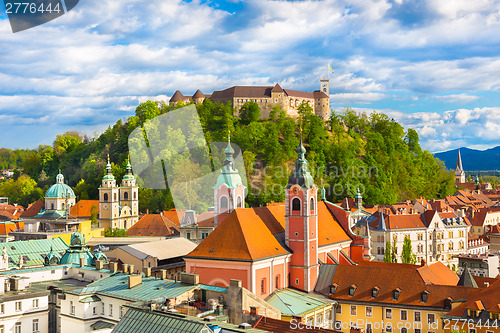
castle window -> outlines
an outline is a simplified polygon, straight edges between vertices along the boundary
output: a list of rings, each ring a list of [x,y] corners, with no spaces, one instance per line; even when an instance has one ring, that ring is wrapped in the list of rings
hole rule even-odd
[[[107,193],[104,193],[103,196],[103,201],[106,202],[109,200],[109,197]]]
[[[124,200],[128,200],[128,196],[129,198],[128,193],[128,192],[124,192]]]
[[[220,200],[220,211],[227,210],[228,208],[228,198],[226,196],[222,196]]]
[[[314,212],[315,208],[314,203],[315,205],[314,200],[314,198],[311,198],[310,203],[311,207],[310,208],[311,212]]]
[[[296,198],[295,197],[292,201],[292,211],[300,211],[300,199]]]

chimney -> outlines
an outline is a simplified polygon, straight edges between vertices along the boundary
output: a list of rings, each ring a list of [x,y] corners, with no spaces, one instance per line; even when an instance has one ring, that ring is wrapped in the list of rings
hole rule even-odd
[[[85,266],[85,258],[80,258],[79,262],[80,260],[80,266],[83,267]]]
[[[122,269],[123,273],[128,274],[128,269],[129,265],[127,264],[122,264]]]
[[[110,262],[108,265],[108,269],[112,272],[116,272],[118,269],[118,263],[116,262]]]
[[[103,268],[103,261],[101,260],[96,260],[96,269],[98,270],[102,270]]]
[[[135,273],[134,269],[135,271],[135,267],[132,263],[130,266],[129,264],[129,270],[130,274],[134,274]]]
[[[251,315],[255,315],[259,314],[257,312],[257,308],[254,306],[250,306],[250,313]]]
[[[195,285],[199,284],[199,275],[195,274],[185,273],[181,273],[181,282],[186,284]]]
[[[167,278],[167,271],[165,269],[161,269],[160,272],[160,277],[162,280],[166,280]]]
[[[143,268],[143,272],[145,276],[146,277],[150,277],[151,275],[151,268],[149,267],[145,267]]]
[[[138,285],[142,283],[142,275],[138,274],[136,275],[132,275],[128,276],[128,289],[130,289],[133,287]]]

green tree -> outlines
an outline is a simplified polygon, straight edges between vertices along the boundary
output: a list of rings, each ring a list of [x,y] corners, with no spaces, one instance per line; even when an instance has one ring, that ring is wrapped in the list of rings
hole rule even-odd
[[[95,227],[98,226],[98,222],[97,220],[98,214],[98,210],[96,205],[92,205],[91,208],[90,217],[91,225]]]
[[[147,101],[142,103],[136,108],[135,113],[136,115],[139,119],[141,123],[147,122],[146,121],[154,118],[159,115],[161,114],[160,110],[155,102],[149,100]]]
[[[390,241],[387,241],[385,246],[384,255],[384,262],[391,263],[389,262],[393,262],[392,259],[392,247]]]
[[[104,237],[128,237],[128,236],[125,229],[121,229],[117,228],[111,229],[113,228],[109,227],[105,230],[104,235]]]
[[[66,154],[68,154],[76,148],[81,146],[83,142],[82,143],[82,138],[80,134],[76,131],[69,131],[61,135],[57,135],[53,145],[56,155],[60,157]]]
[[[409,237],[405,237],[403,245],[401,257],[402,261],[402,263],[409,264],[416,264],[417,258],[416,260],[416,255],[413,253],[411,240]]]
[[[396,237],[394,237],[393,242],[391,249],[391,260],[393,263],[397,263],[397,242]]]
[[[250,102],[245,102],[241,107],[239,111],[239,116],[241,123],[247,125],[258,120],[260,117],[260,113],[261,113],[259,105],[256,102],[252,101],[248,101]]]

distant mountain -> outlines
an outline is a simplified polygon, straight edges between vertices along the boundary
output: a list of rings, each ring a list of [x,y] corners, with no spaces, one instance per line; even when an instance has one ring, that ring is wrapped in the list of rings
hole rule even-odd
[[[465,171],[479,171],[500,170],[500,146],[499,146],[485,150],[478,150],[466,148],[460,148],[460,151],[462,159],[463,167]],[[457,161],[458,149],[448,151],[434,154],[435,157],[444,162],[447,168],[451,169],[455,169]]]

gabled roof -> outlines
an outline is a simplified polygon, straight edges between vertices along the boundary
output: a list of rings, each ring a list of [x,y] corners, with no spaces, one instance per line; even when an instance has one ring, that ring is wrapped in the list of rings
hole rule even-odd
[[[284,92],[284,91],[278,83],[277,82],[273,88],[272,88],[271,92]]]
[[[37,200],[37,201],[29,206],[21,215],[21,217],[33,217],[39,214],[42,209],[44,209],[45,206],[43,201],[39,200]]]
[[[178,226],[168,219],[162,215],[158,214],[145,214],[139,221],[126,231],[128,236],[177,236],[180,234]]]
[[[385,223],[385,228],[379,230],[383,230],[387,229],[389,230],[406,229],[417,229],[426,228],[421,214],[403,214],[401,215],[388,215],[384,216],[382,223]],[[373,229],[377,229],[381,228],[381,224],[380,211],[372,215],[378,218],[375,221],[371,223],[370,227]]]
[[[429,283],[437,285],[449,285],[456,286],[459,281],[458,276],[441,262],[437,262],[432,264],[428,266],[427,265],[417,269],[418,272],[425,283]]]
[[[95,206],[98,213],[99,209],[99,200],[79,200],[75,205],[71,207],[70,212],[70,216],[77,217],[85,217],[87,218],[91,216],[91,212],[92,206]]]

